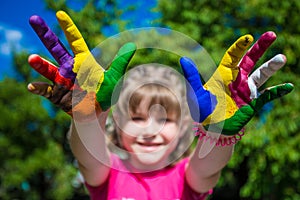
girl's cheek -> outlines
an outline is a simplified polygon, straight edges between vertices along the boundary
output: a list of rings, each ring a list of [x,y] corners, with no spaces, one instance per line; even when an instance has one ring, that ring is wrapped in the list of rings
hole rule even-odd
[[[138,127],[136,123],[130,121],[128,122],[122,127],[120,127],[120,128],[123,133],[124,134],[125,134],[132,137],[137,137],[139,133],[141,128],[139,126]]]
[[[164,129],[163,127],[162,133],[163,133],[165,138],[169,141],[171,141],[179,137],[179,133],[180,131],[178,125],[174,124],[165,124]]]

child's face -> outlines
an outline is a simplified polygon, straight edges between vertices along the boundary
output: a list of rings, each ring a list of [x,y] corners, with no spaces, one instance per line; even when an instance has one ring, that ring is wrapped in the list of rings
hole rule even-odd
[[[125,149],[130,152],[130,160],[135,167],[142,169],[149,168],[153,169],[157,167],[164,167],[164,165],[168,165],[168,157],[175,149],[179,139],[179,134],[180,130],[178,122],[178,116],[174,113],[166,113],[165,109],[158,104],[153,105],[148,111],[149,102],[144,98],[134,113],[130,112],[130,119],[124,123],[124,126],[120,128],[119,133],[121,137],[121,141]]]

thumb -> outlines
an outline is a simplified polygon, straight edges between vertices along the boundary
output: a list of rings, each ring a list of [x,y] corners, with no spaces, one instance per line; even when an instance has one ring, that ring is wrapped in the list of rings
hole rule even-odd
[[[180,57],[180,63],[182,67],[184,75],[187,80],[195,92],[202,90],[204,90],[203,87],[196,65],[190,58],[186,57],[182,57],[181,59]]]
[[[106,73],[108,73],[108,74],[115,78],[115,80],[118,80],[125,74],[126,70],[126,69],[136,50],[136,45],[133,43],[127,43],[121,47],[118,52],[111,64],[110,67]]]
[[[127,66],[129,63],[136,50],[136,45],[133,43],[127,43],[121,47],[118,52],[111,64],[110,67],[105,73],[103,82],[100,87],[96,94],[97,100],[104,111],[108,109],[110,106],[116,102],[118,98],[113,98],[112,100],[112,95],[114,91],[115,86],[117,85],[119,80],[122,80],[122,78],[126,71]],[[119,87],[114,94],[118,97],[120,92]]]
[[[216,96],[212,95],[210,91],[204,89],[196,66],[190,58],[186,57],[182,57],[181,59],[180,57],[180,63],[182,67],[184,75],[187,80],[189,84],[186,84],[187,92],[187,98],[188,103],[191,113],[192,117],[195,121],[202,122],[213,112],[217,103]]]

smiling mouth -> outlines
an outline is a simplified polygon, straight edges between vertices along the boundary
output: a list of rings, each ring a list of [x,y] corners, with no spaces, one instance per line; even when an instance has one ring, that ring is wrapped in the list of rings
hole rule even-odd
[[[145,143],[137,142],[138,145],[148,147],[153,147],[163,145],[160,143]]]
[[[138,141],[137,145],[138,145],[140,150],[139,151],[146,153],[155,152],[159,150],[163,147],[163,144],[161,143],[139,143]]]

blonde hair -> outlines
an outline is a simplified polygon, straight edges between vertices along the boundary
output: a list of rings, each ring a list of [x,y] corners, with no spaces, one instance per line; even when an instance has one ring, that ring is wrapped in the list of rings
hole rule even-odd
[[[191,129],[192,122],[190,116],[186,100],[184,80],[183,76],[173,69],[173,68],[159,64],[144,64],[135,67],[126,74],[122,88],[119,97],[119,99],[113,109],[113,115],[119,116],[117,124],[114,122],[114,128],[110,130],[112,143],[110,146],[113,152],[117,153],[115,146],[122,148],[115,126],[122,126],[130,118],[129,114],[130,112],[134,113],[141,102],[145,98],[149,100],[148,109],[153,105],[158,104],[162,106],[168,114],[175,114],[181,127],[187,127],[181,129],[185,133],[180,133],[182,136],[176,150],[172,154],[170,159],[175,160],[185,153],[189,153],[187,150],[192,142],[193,136]]]

